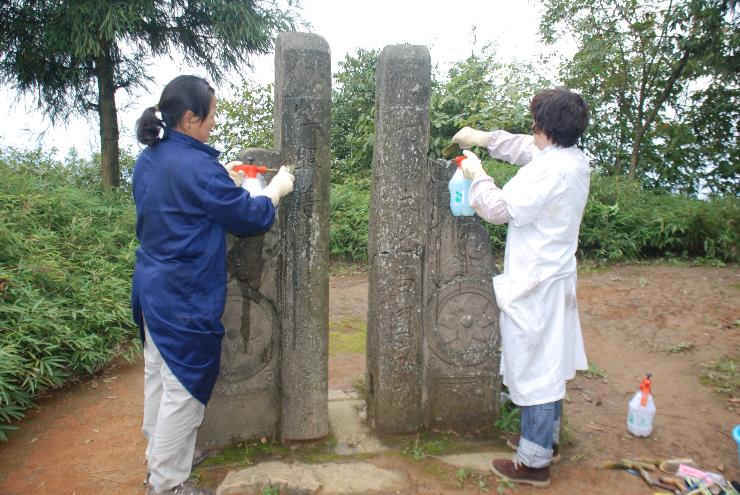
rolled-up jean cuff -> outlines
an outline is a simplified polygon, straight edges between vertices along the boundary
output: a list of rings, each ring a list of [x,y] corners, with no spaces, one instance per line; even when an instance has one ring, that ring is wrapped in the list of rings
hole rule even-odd
[[[553,449],[547,449],[537,444],[522,437],[520,437],[516,457],[525,465],[531,468],[542,468],[551,464],[553,453]]]

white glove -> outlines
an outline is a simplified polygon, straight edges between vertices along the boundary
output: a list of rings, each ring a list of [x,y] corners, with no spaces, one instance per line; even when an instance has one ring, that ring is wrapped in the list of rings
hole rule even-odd
[[[227,171],[229,176],[235,184],[235,185],[240,187],[246,175],[243,171],[236,172],[232,170],[235,166],[241,165],[244,163],[240,161],[231,161],[224,165],[224,167]]]
[[[453,137],[451,142],[456,143],[462,148],[469,148],[473,146],[487,147],[489,141],[492,134],[492,132],[480,131],[467,126],[458,131]]]
[[[293,186],[295,179],[294,175],[285,166],[281,166],[278,172],[264,189],[257,194],[259,196],[266,196],[270,198],[274,206],[277,207],[281,198],[293,191]]]
[[[465,178],[475,180],[476,178],[486,174],[483,168],[480,160],[475,154],[468,150],[464,150],[463,153],[466,158],[461,161],[461,167]]]

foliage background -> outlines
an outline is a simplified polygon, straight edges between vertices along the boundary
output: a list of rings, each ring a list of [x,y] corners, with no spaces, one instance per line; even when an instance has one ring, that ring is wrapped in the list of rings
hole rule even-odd
[[[99,188],[99,164],[81,161],[74,153],[62,163],[41,152],[22,152],[6,149],[0,152],[0,327],[0,440],[4,440],[13,420],[21,418],[23,411],[32,405],[36,395],[100,370],[117,356],[133,356],[137,349],[130,307],[130,284],[134,258],[134,208],[128,191],[124,189],[103,194]],[[125,160],[127,170],[131,169],[132,159]]]

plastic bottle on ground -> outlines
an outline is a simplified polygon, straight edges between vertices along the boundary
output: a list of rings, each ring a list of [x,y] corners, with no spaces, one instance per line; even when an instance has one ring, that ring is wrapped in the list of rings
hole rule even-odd
[[[652,431],[654,418],[656,410],[651,391],[651,374],[647,374],[646,378],[643,379],[640,385],[640,389],[632,398],[629,403],[628,411],[627,426],[628,431],[632,434],[639,437],[646,437],[650,435]]]

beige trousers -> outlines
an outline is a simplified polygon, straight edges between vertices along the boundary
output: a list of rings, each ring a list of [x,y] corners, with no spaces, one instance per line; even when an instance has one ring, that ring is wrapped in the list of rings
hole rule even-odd
[[[144,407],[143,432],[148,441],[146,452],[150,484],[156,492],[165,491],[187,480],[190,476],[197,433],[199,427],[203,421],[205,406],[191,395],[181,384],[165,363],[149,334],[148,327],[144,321],[145,336],[144,353],[145,364]]]

